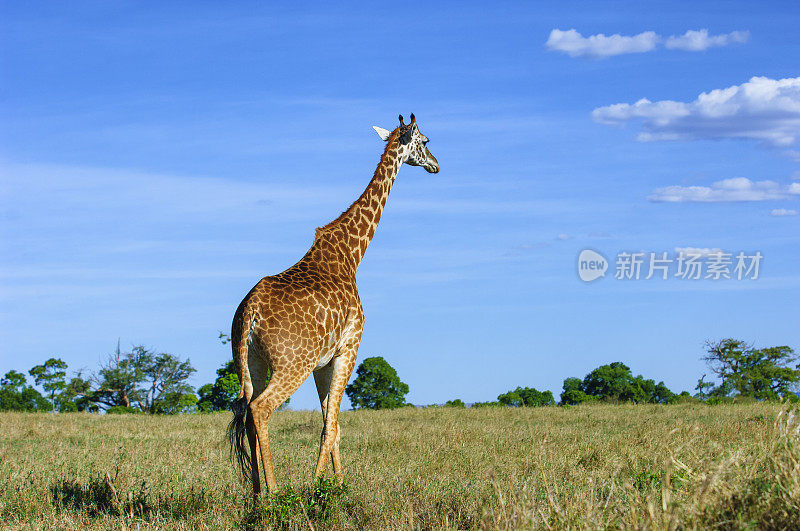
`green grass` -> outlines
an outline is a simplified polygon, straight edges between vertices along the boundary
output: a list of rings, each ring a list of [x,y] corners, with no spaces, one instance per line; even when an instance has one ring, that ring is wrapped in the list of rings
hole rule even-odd
[[[0,526],[15,528],[122,528],[219,529],[470,528],[674,528],[678,527],[781,528],[796,526],[800,518],[800,445],[797,414],[780,405],[758,403],[737,405],[602,405],[565,408],[440,408],[342,413],[342,458],[347,482],[343,488],[331,481],[311,482],[321,427],[320,413],[278,411],[271,424],[272,449],[280,492],[255,505],[230,460],[223,436],[229,414],[174,416],[0,413]]]

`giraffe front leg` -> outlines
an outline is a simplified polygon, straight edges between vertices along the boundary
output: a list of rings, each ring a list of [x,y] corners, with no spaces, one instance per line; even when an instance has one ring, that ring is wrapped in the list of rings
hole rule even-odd
[[[355,364],[356,355],[358,344],[356,343],[341,350],[339,355],[331,362],[332,372],[324,410],[324,426],[321,439],[320,452],[314,474],[315,479],[323,475],[327,464],[328,454],[332,457],[335,475],[341,480],[341,464],[339,456],[339,428],[338,423],[339,411],[344,391]]]

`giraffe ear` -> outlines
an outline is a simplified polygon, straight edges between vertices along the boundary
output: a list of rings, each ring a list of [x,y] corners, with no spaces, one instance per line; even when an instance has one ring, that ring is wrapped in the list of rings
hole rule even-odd
[[[383,128],[377,126],[373,126],[373,128],[383,141],[387,141],[389,138],[391,134],[391,132]]]

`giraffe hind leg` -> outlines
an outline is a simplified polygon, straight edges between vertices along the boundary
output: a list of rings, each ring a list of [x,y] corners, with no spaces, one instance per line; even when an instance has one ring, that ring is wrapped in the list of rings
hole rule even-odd
[[[328,365],[313,372],[320,401],[323,420],[323,431],[321,437],[321,445],[324,437],[324,426],[326,415],[328,399],[331,381],[333,374],[333,364]],[[340,427],[337,421],[336,430],[336,438],[330,456],[334,471],[334,475],[341,483],[341,464],[339,452],[340,431]]]
[[[334,472],[334,476],[340,485],[343,483],[343,477],[340,457],[339,446],[341,438],[341,426],[337,419],[336,428],[336,436],[331,453],[332,464]]]
[[[250,402],[250,410],[253,418],[261,460],[268,492],[273,493],[277,488],[270,448],[268,429],[269,421],[273,413],[290,395],[294,393],[305,378],[299,378],[293,379],[286,377],[281,373],[275,372],[263,392]]]
[[[356,344],[354,349],[352,346],[332,361],[332,371],[324,415],[324,427],[321,440],[320,451],[314,474],[315,479],[321,477],[326,469],[328,456],[331,455],[334,466],[334,474],[338,465],[339,470],[337,474],[341,475],[341,466],[338,456],[338,445],[339,437],[338,423],[339,411],[345,387],[354,367],[357,348]],[[333,453],[336,446],[336,454]]]
[[[246,423],[247,436],[248,438],[250,453],[250,472],[253,489],[253,493],[254,497],[258,497],[261,491],[260,480],[260,473],[258,463],[258,444],[256,430],[251,409],[248,407]]]
[[[270,369],[254,343],[248,339],[247,350],[247,368],[251,378],[251,383],[248,407],[247,408],[246,429],[249,446],[250,479],[252,483],[254,499],[260,495],[261,489],[259,462],[259,444],[254,416],[251,404],[254,399],[264,392],[266,385],[266,379]]]

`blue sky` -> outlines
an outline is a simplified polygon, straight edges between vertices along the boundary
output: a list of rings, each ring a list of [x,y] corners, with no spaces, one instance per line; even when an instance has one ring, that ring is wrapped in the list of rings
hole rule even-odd
[[[0,20],[0,374],[61,356],[73,369],[92,368],[121,341],[189,357],[196,367],[195,386],[208,382],[231,353],[216,337],[228,328],[237,303],[258,279],[291,266],[310,246],[315,228],[334,218],[359,194],[373,173],[382,145],[370,126],[395,127],[398,113],[415,113],[443,170],[435,176],[409,166],[401,170],[375,238],[358,273],[367,322],[359,357],[383,355],[409,385],[411,403],[488,400],[519,385],[560,392],[563,379],[615,360],[678,391],[692,389],[705,368],[700,360],[704,340],[733,336],[764,346],[784,344],[800,349],[800,230],[800,32],[800,11],[793,2],[638,2],[466,3],[362,5],[168,2],[1,3]],[[687,247],[764,255],[758,280],[615,280],[614,259],[619,252],[670,252]],[[577,255],[589,247],[611,260],[609,275],[588,284],[577,278]],[[305,383],[291,401],[294,408],[318,408],[312,381]]]

